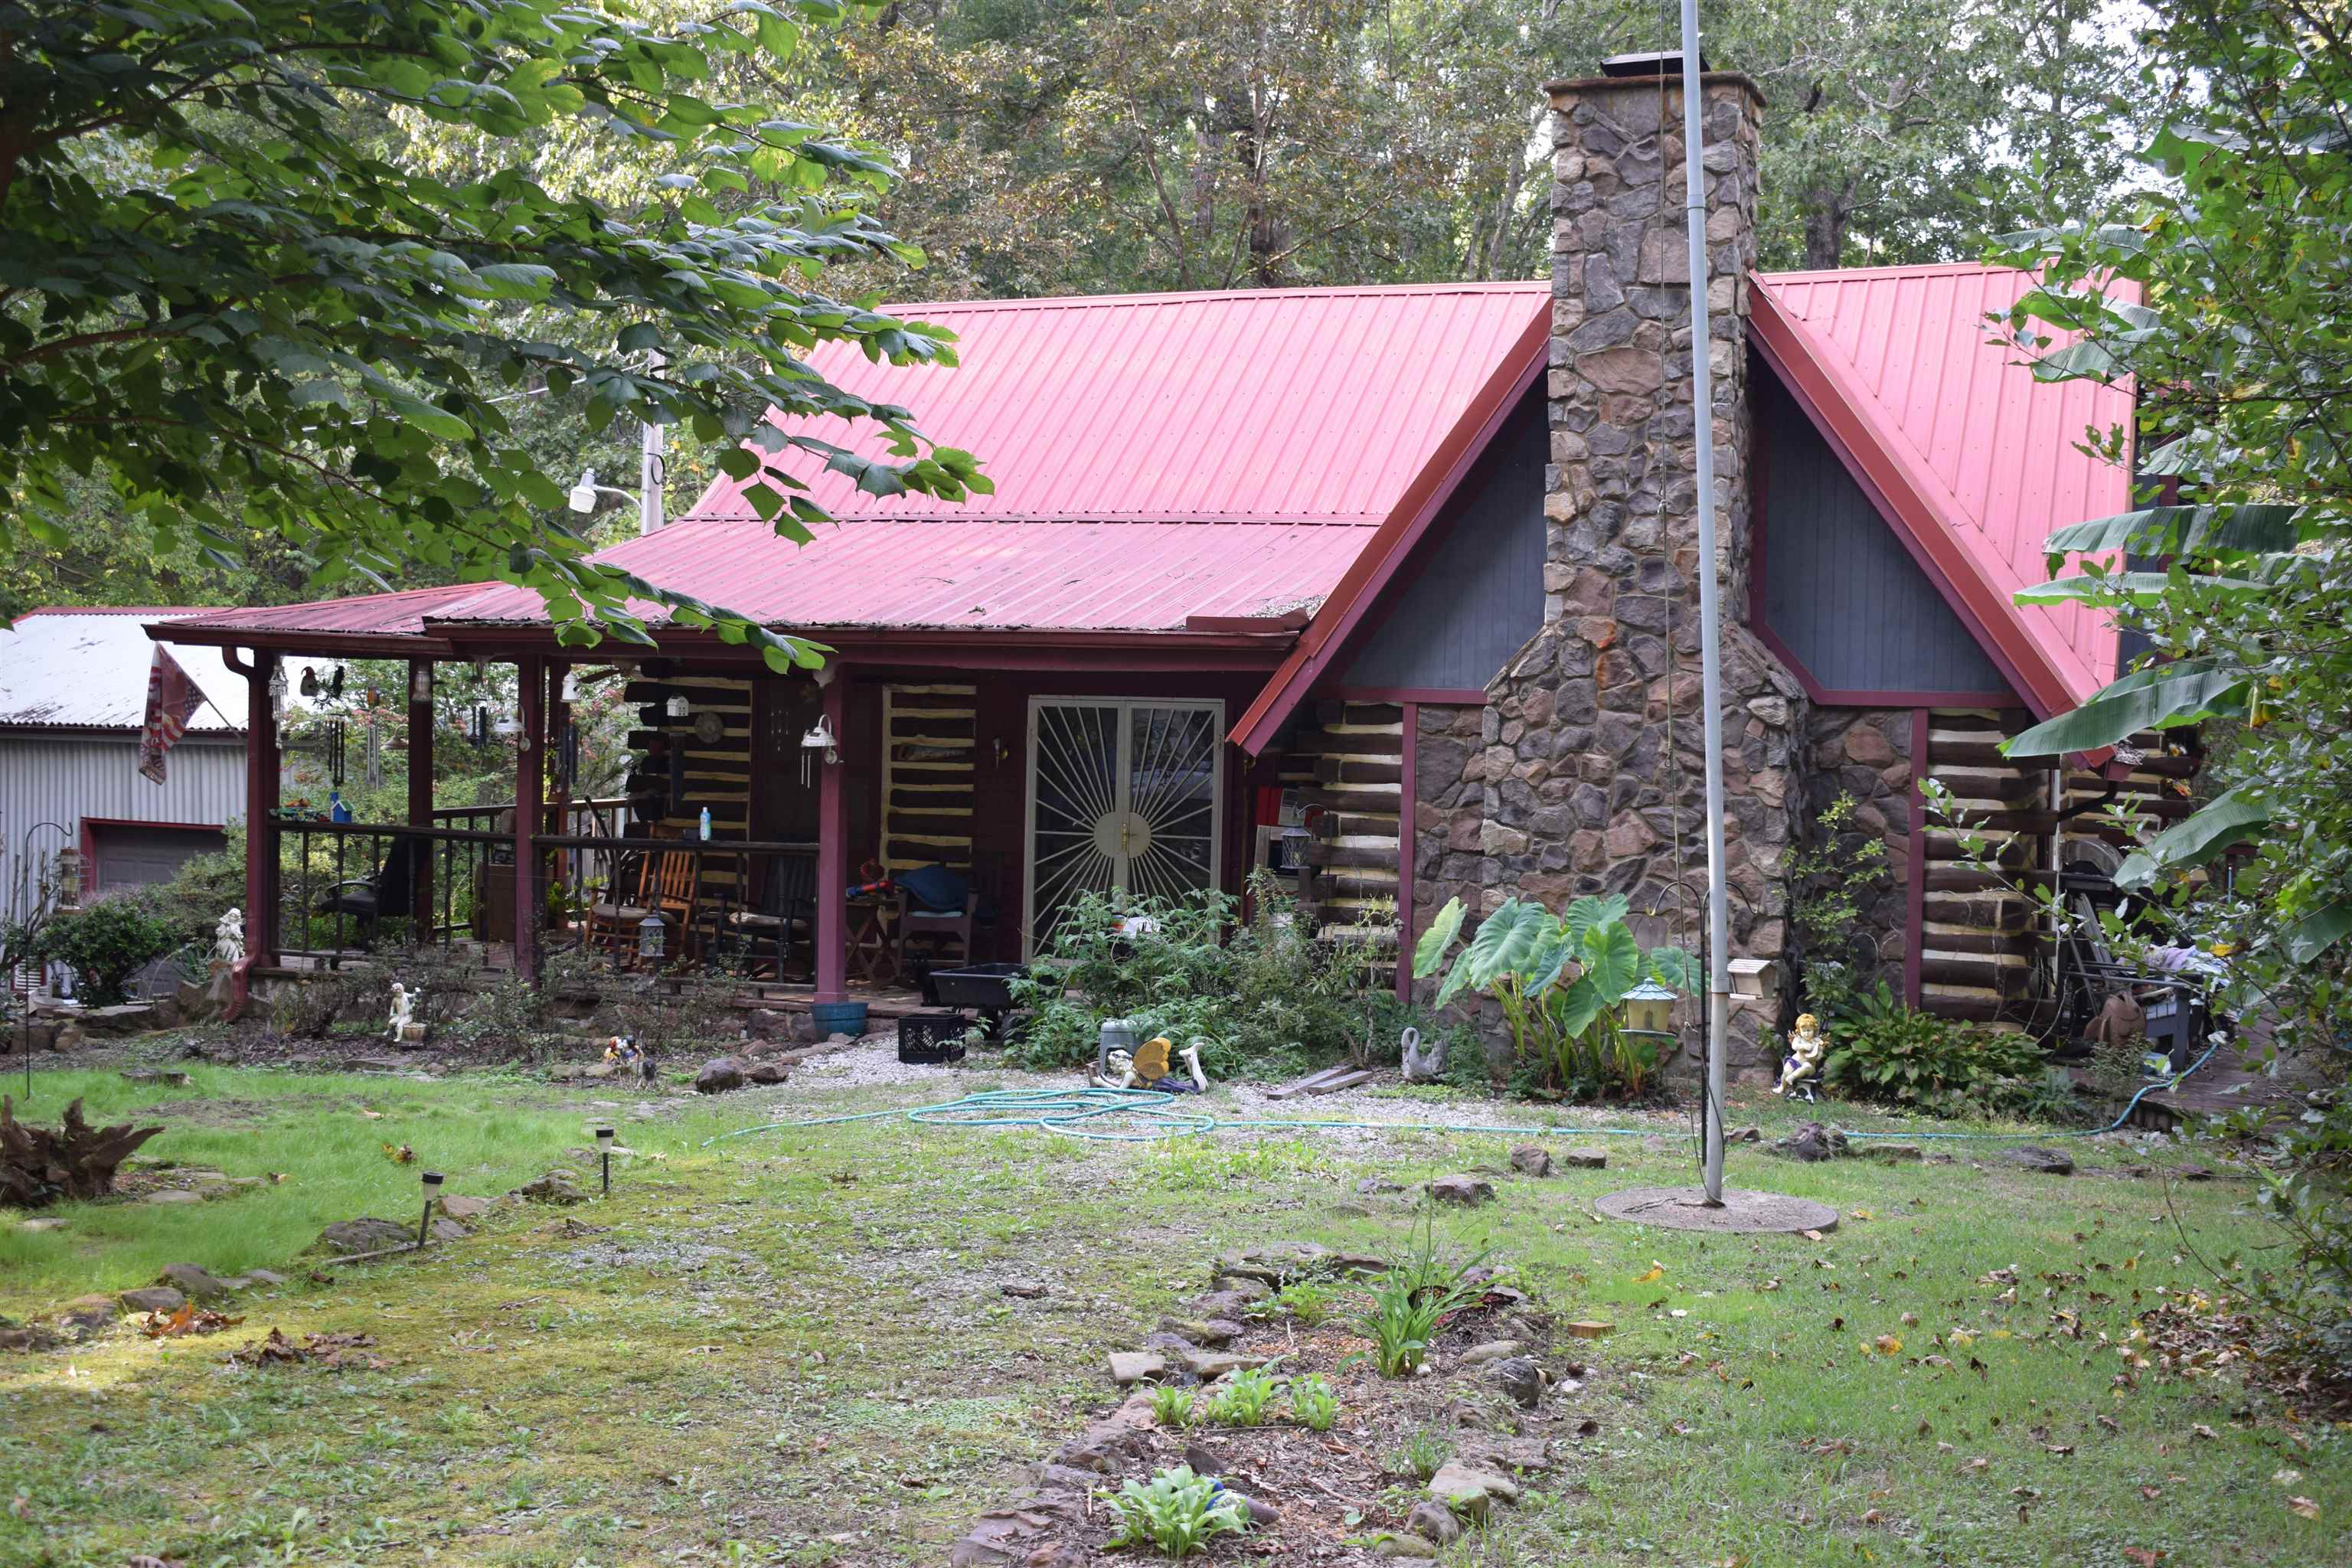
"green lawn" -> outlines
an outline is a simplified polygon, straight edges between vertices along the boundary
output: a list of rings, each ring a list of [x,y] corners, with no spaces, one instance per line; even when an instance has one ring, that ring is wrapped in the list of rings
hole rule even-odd
[[[486,1075],[436,1083],[197,1068],[186,1089],[138,1089],[106,1072],[41,1079],[36,1113],[84,1093],[94,1117],[161,1107],[172,1130],[145,1151],[159,1159],[286,1179],[199,1205],[75,1205],[64,1230],[29,1236],[0,1215],[0,1314],[26,1321],[72,1295],[145,1282],[164,1261],[280,1268],[290,1284],[244,1301],[239,1329],[165,1347],[124,1331],[90,1347],[0,1359],[0,1564],[120,1564],[134,1552],[194,1563],[944,1563],[947,1543],[1109,1396],[1099,1352],[1135,1342],[1225,1247],[1286,1237],[1393,1250],[1418,1211],[1354,1186],[1503,1162],[1504,1136],[1256,1131],[1160,1146],[1082,1142],[1027,1130],[921,1130],[897,1120],[703,1141],[757,1121],[915,1102],[910,1089],[825,1090],[820,1079],[630,1117],[635,1093]],[[1685,1179],[1691,1166],[1676,1118],[1612,1118],[1656,1134],[1608,1139],[1611,1170],[1496,1182],[1501,1201],[1442,1222],[1456,1244],[1495,1247],[1560,1315],[1611,1320],[1577,1409],[1599,1422],[1571,1466],[1448,1559],[1468,1563],[2116,1563],[2338,1564],[2352,1498],[2344,1433],[2292,1425],[2229,1380],[2183,1384],[2131,1363],[2133,1315],[2211,1277],[2200,1263],[2266,1240],[2242,1180],[2181,1185],[2119,1172],[2179,1155],[2078,1144],[2075,1177],[2034,1176],[1966,1144],[1957,1164],[1796,1166],[1738,1147],[1733,1182],[1821,1198],[1847,1217],[1828,1238],[1701,1239],[1599,1221],[1590,1203],[1620,1185]],[[562,1163],[594,1121],[614,1118],[635,1150],[609,1203],[497,1212],[478,1236],[414,1260],[310,1270],[295,1254],[330,1219],[415,1215],[416,1173],[383,1152],[406,1143],[458,1192],[494,1193]],[[229,1367],[224,1352],[269,1330],[373,1333],[383,1372]],[[1486,1121],[1508,1113],[1486,1101],[1377,1101],[1365,1113]],[[1762,1096],[1735,1118],[1784,1123],[1793,1114]],[[931,1098],[1001,1081],[945,1073]],[[1042,1300],[1005,1298],[1013,1279],[1047,1284]]]

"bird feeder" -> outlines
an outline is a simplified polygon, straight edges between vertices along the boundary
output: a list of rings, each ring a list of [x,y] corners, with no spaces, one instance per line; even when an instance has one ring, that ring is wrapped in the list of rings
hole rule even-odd
[[[1622,1005],[1622,1024],[1629,1031],[1648,1034],[1669,1034],[1673,1032],[1672,1011],[1676,994],[1654,979],[1647,979],[1626,994]]]

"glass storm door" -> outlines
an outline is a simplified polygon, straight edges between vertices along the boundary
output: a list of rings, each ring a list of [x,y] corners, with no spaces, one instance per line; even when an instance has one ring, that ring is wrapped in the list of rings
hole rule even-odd
[[[1079,894],[1122,891],[1168,897],[1215,885],[1222,820],[1221,757],[1223,702],[1151,700],[1034,698],[1030,705],[1028,847],[1024,927],[1030,952],[1044,951],[1060,910]]]

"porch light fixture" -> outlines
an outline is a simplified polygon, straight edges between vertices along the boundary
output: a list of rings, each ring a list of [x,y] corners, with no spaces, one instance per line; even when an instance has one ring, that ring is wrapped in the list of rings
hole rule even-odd
[[[612,1153],[615,1141],[615,1130],[609,1126],[600,1126],[594,1130],[594,1139],[602,1159],[602,1184],[604,1194],[609,1195],[611,1185],[610,1180]]]
[[[428,1239],[433,1210],[445,1178],[441,1173],[428,1170],[420,1173],[423,1191],[423,1208],[417,1243],[418,1248],[425,1247]]]
[[[666,942],[666,924],[658,914],[648,914],[638,922],[637,951],[639,958],[649,961],[657,961],[665,957]]]
[[[273,667],[268,684],[268,689],[271,706],[273,720],[282,720],[288,690],[288,681],[284,664],[277,663]]]
[[[596,509],[597,495],[595,469],[590,468],[584,471],[579,482],[570,489],[567,495],[567,503],[572,513],[590,514]]]
[[[1675,993],[1654,979],[1644,981],[1627,994],[1623,1002],[1623,1026],[1637,1033],[1668,1034],[1673,1032],[1671,1016]]]

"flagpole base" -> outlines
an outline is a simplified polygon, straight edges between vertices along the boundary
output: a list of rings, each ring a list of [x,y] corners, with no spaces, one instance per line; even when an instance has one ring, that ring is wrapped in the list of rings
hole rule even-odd
[[[1838,1226],[1838,1212],[1828,1205],[1798,1197],[1733,1188],[1723,1189],[1720,1203],[1712,1203],[1702,1186],[1637,1187],[1601,1197],[1595,1207],[1612,1219],[1675,1229],[1725,1234],[1828,1233]]]

